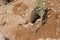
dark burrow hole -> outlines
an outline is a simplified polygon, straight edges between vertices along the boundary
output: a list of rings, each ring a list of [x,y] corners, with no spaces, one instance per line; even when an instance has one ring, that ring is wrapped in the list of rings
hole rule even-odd
[[[6,5],[12,1],[14,0],[5,0],[5,5]]]
[[[5,40],[11,40],[9,38],[5,37]]]
[[[40,17],[37,13],[36,8],[37,10],[37,6],[31,13],[31,15],[30,19],[31,23],[35,23],[37,19],[41,18]]]
[[[0,6],[1,6],[1,5],[0,4]]]
[[[12,1],[10,0],[5,0],[9,3]]]
[[[35,23],[37,19],[41,18],[36,11],[37,8],[36,8],[32,11],[31,16],[30,20],[32,22],[30,23]],[[42,24],[43,26],[46,22],[48,10],[49,11],[52,9],[47,9],[46,8],[45,13],[42,20]]]

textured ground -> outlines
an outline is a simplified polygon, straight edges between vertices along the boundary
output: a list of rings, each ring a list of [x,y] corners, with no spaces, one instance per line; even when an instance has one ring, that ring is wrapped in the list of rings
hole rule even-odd
[[[37,6],[36,1],[37,0],[10,0],[9,2],[4,0],[0,0],[0,40],[41,40],[42,38],[45,39],[49,40],[50,38],[50,40],[55,39],[59,39],[60,37],[60,6],[59,2],[60,2],[59,0],[45,0],[46,4],[46,9],[48,9],[47,14],[47,19],[45,21],[47,22],[43,25],[42,26],[40,21],[36,21],[33,25],[30,21],[31,11]],[[50,9],[52,10],[49,10]]]

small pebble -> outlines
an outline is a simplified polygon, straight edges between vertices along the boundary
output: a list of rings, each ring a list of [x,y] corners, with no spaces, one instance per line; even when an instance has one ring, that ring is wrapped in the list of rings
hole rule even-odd
[[[40,38],[37,40],[44,40],[46,39]]]
[[[43,5],[47,4],[45,3],[44,1]]]
[[[51,15],[48,15],[49,18]]]
[[[57,23],[59,23],[59,21],[60,20],[56,19]]]
[[[47,2],[50,3],[50,1]]]
[[[50,40],[52,39],[48,37],[47,39],[46,37],[46,40]]]
[[[60,15],[58,15],[58,18],[60,18]]]
[[[54,3],[51,3],[51,6],[54,6]]]

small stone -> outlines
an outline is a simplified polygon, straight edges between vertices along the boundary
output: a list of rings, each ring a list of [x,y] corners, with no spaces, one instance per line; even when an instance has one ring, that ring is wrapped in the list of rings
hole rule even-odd
[[[51,15],[48,15],[49,18]]]
[[[54,10],[54,8],[51,9]]]
[[[46,39],[40,38],[37,40],[44,40]]]
[[[46,38],[46,40],[53,40],[50,38]]]
[[[47,2],[50,3],[50,1]]]
[[[58,18],[60,18],[60,15],[58,15]]]
[[[25,28],[29,28],[34,24],[30,23],[27,23],[29,24],[24,24],[23,27]]]
[[[44,2],[43,4],[45,5],[47,3]]]
[[[59,23],[59,21],[60,20],[56,19],[57,23]]]

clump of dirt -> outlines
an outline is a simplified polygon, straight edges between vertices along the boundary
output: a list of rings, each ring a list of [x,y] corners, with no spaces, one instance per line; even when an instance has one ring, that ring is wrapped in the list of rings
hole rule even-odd
[[[45,14],[46,13],[44,16],[45,20],[44,18],[42,22],[39,16],[34,9],[36,8],[36,0],[28,0],[30,1],[26,0],[21,1],[23,0],[20,1],[20,0],[15,1],[17,0],[12,0],[15,2],[10,2],[9,0],[9,2],[6,6],[5,4],[2,6],[0,6],[0,34],[2,34],[2,37],[0,39],[3,40],[1,39],[10,40],[40,40],[40,38],[43,39],[51,38],[52,39],[56,39],[60,38],[60,13],[59,9],[60,11],[60,6],[59,2],[60,2],[59,0],[45,0],[46,6],[45,4],[46,8]],[[36,20],[33,20],[33,18],[34,18]],[[32,18],[31,16],[32,14]],[[33,17],[37,17],[35,18]]]

